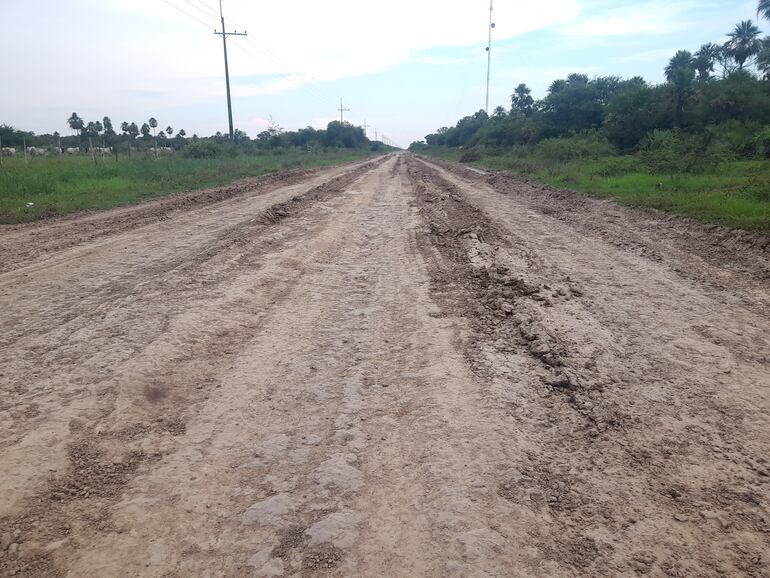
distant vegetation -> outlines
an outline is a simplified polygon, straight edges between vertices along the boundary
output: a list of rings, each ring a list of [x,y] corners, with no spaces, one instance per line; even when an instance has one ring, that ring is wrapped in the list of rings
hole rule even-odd
[[[308,168],[352,161],[376,154],[366,149],[319,149],[311,152],[295,149],[275,150],[251,155],[241,154],[223,156],[219,158],[190,158],[172,155],[162,156],[157,160],[150,154],[136,157],[131,161],[111,162],[106,160],[94,165],[90,156],[64,156],[35,159],[26,166],[22,158],[5,159],[0,172],[0,225],[32,221],[45,217],[130,204],[171,192],[222,185],[240,178],[299,168]]]
[[[39,135],[0,124],[0,139],[3,150],[0,159],[0,224],[26,222],[45,217],[132,203],[165,193],[224,184],[240,178],[296,168],[342,163],[393,150],[381,142],[369,140],[361,127],[335,121],[321,131],[310,127],[296,131],[285,131],[273,122],[253,140],[242,130],[236,130],[233,141],[220,133],[210,137],[188,136],[185,130],[163,129],[154,117],[140,126],[133,122],[121,122],[119,134],[108,116],[96,121],[86,121],[74,112],[66,121],[73,135],[62,135],[58,133]]]
[[[74,112],[65,122],[74,135],[55,133],[38,135],[6,125],[0,125],[0,139],[3,148],[15,148],[15,154],[23,154],[22,146],[35,147],[34,155],[39,152],[50,154],[98,152],[108,151],[110,155],[128,155],[133,152],[146,153],[157,157],[159,153],[178,152],[188,157],[199,158],[231,157],[241,154],[252,154],[279,149],[301,148],[306,150],[327,148],[358,149],[367,149],[374,152],[391,149],[379,141],[369,141],[361,127],[335,121],[328,124],[326,129],[316,129],[309,127],[295,131],[285,131],[276,123],[271,120],[267,128],[252,139],[243,131],[236,128],[233,140],[219,132],[210,137],[188,136],[184,128],[176,131],[170,126],[162,130],[156,118],[151,118],[140,126],[133,122],[122,121],[119,134],[114,128],[111,119],[106,116],[97,121],[86,121]]]
[[[770,89],[770,37],[761,38],[761,31],[750,19],[735,25],[724,45],[705,44],[694,53],[684,50],[676,52],[665,69],[666,83],[655,86],[638,77],[627,79],[611,76],[590,77],[576,73],[553,82],[543,100],[535,100],[525,83],[516,87],[512,95],[510,111],[500,106],[489,116],[482,110],[411,145],[410,150],[531,175],[548,182],[619,199],[629,203],[662,209],[730,226],[770,230]],[[760,2],[759,13],[770,19],[770,0]]]

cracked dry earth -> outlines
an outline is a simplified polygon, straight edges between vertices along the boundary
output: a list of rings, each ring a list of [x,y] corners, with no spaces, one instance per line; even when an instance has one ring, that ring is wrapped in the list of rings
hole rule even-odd
[[[355,164],[258,179],[209,192],[177,195],[136,207],[0,230],[0,386],[0,574],[23,576],[770,576],[770,303],[768,243],[682,223],[679,232],[670,219],[401,154]]]

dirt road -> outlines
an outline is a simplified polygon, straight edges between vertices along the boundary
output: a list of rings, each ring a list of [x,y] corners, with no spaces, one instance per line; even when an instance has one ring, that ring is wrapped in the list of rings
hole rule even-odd
[[[690,576],[770,576],[770,247],[761,236],[725,233],[491,175],[394,154],[371,162],[256,179],[214,191],[178,195],[136,207],[0,231],[0,574],[28,576]]]

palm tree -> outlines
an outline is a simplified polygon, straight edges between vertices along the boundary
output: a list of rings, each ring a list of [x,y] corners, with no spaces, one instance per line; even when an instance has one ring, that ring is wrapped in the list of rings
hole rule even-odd
[[[770,20],[770,0],[760,0],[758,6],[758,16],[763,17],[766,19]]]
[[[517,111],[527,117],[532,115],[534,104],[534,100],[531,95],[531,89],[528,88],[526,84],[522,83],[517,86],[511,96],[512,107],[511,112]]]
[[[153,117],[151,117],[148,122],[150,127],[152,128],[153,137],[154,141],[154,148],[155,154],[156,160],[158,156],[157,149],[157,142],[156,129],[158,125],[158,124],[157,120]]]
[[[67,121],[68,126],[74,131],[81,136],[82,141],[82,131],[85,125],[83,119],[78,116],[74,111]]]
[[[762,47],[756,57],[756,65],[765,80],[770,80],[770,36],[762,41]]]
[[[761,47],[761,42],[759,39],[761,32],[750,19],[737,24],[733,31],[728,34],[730,39],[726,45],[731,55],[738,64],[739,70],[743,70],[746,61],[757,54]]]
[[[170,126],[168,126],[165,130],[165,131],[170,137],[173,133],[173,128]]]
[[[698,74],[698,80],[702,82],[709,80],[714,69],[716,61],[721,51],[721,47],[712,43],[702,45],[694,55],[693,65]]]
[[[665,69],[667,81],[674,87],[675,105],[675,124],[678,128],[682,123],[685,105],[695,77],[695,72],[693,55],[688,51],[681,50],[677,52],[671,59]]]

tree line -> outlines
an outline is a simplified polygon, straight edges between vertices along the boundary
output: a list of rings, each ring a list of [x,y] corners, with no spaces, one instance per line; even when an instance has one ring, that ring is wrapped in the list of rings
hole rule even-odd
[[[749,19],[735,25],[724,44],[703,44],[695,53],[682,49],[672,57],[665,68],[665,84],[651,84],[640,77],[625,79],[615,76],[590,77],[576,72],[552,83],[543,99],[535,100],[526,84],[517,85],[511,97],[509,110],[498,106],[490,116],[483,110],[459,120],[453,127],[443,127],[410,147],[413,151],[432,146],[455,147],[493,147],[530,146],[552,139],[581,137],[604,141],[621,152],[634,152],[667,140],[687,141],[692,146],[712,146],[718,141],[724,150],[739,156],[770,156],[770,37],[762,38],[760,28]],[[770,21],[770,0],[760,0],[758,13]]]
[[[286,131],[271,119],[266,129],[262,131],[253,139],[243,130],[236,129],[232,140],[220,131],[209,137],[200,137],[195,133],[189,139],[184,128],[176,132],[171,126],[161,129],[156,118],[151,118],[140,126],[133,122],[122,121],[119,134],[109,117],[105,116],[99,121],[86,121],[74,111],[65,122],[74,135],[63,135],[58,132],[39,135],[17,129],[9,125],[0,125],[0,140],[4,147],[19,147],[23,145],[56,149],[78,148],[82,153],[96,147],[126,152],[142,150],[157,154],[157,150],[172,149],[190,157],[208,158],[226,155],[246,154],[288,148],[335,148],[383,150],[388,148],[381,142],[368,139],[363,128],[347,122],[331,121],[324,130],[309,126],[295,131]]]

